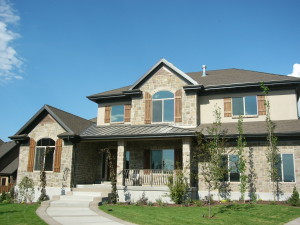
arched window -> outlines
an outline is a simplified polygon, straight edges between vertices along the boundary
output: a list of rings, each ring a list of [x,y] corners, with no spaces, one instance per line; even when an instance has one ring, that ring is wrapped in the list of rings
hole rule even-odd
[[[55,146],[55,141],[49,138],[45,138],[41,139],[37,142],[35,154],[35,165],[34,170],[41,170],[42,166],[44,166],[45,171],[52,171],[53,169],[53,162]]]
[[[152,100],[153,98],[152,105],[153,103],[152,112],[152,121],[155,122],[173,122],[174,120],[174,95],[172,92],[166,91],[161,91],[154,94]]]

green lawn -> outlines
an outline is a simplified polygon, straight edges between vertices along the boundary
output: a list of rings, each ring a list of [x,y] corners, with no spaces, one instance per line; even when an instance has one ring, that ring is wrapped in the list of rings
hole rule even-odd
[[[249,204],[241,205],[232,205],[214,206],[213,209],[214,217],[210,219],[206,218],[203,218],[203,214],[208,215],[208,207],[164,207],[142,206],[109,205],[105,205],[98,207],[103,211],[124,220],[138,224],[152,225],[164,224],[184,225],[191,224],[247,224],[251,225],[256,224],[273,224],[271,225],[280,224],[284,224],[300,216],[300,208],[278,205],[262,205],[258,204],[252,205]],[[112,209],[112,211],[108,211],[108,209]]]
[[[36,209],[40,206],[37,204],[0,204],[0,224],[3,225],[46,225],[46,223],[39,218],[36,214]]]

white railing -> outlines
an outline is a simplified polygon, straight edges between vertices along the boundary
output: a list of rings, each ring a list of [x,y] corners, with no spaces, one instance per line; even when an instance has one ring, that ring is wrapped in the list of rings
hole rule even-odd
[[[159,186],[167,185],[169,176],[173,176],[176,174],[176,170],[167,170],[147,169],[125,169],[123,173],[125,186],[140,186],[144,185]]]

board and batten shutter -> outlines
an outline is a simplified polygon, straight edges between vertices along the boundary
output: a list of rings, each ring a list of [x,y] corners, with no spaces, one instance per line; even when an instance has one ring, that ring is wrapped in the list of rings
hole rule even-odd
[[[230,98],[224,98],[224,117],[232,117],[232,99]]]
[[[28,162],[27,171],[29,172],[33,172],[34,163],[35,151],[36,143],[34,139],[32,138],[30,138],[29,145],[29,149]]]
[[[175,122],[182,122],[182,90],[180,89],[175,92]]]
[[[105,105],[105,115],[104,122],[106,123],[110,123],[110,118],[111,110],[111,106],[107,105],[106,107]]]
[[[145,101],[145,116],[144,120],[145,124],[151,124],[151,111],[152,97],[150,93],[146,92],[144,93]]]
[[[125,112],[124,113],[124,122],[130,122],[131,116],[131,105],[129,104],[125,104],[124,107]]]
[[[266,115],[266,109],[265,100],[265,96],[263,95],[259,95],[257,96],[258,108],[258,115]]]
[[[62,145],[62,143],[63,140],[62,139],[57,139],[56,143],[55,152],[54,168],[54,172],[60,172],[61,162]]]

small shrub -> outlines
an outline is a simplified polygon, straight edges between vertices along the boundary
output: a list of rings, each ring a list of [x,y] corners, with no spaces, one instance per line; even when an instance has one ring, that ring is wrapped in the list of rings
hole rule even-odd
[[[153,206],[153,203],[150,201],[148,201],[147,204],[149,206]]]
[[[22,179],[22,180],[19,185],[19,195],[18,197],[20,202],[24,201],[27,202],[27,201],[32,202],[34,198],[35,191],[34,188],[34,184],[33,180],[26,176]]]
[[[188,196],[188,184],[186,180],[182,171],[180,170],[176,172],[175,179],[172,175],[168,177],[168,187],[170,192],[170,196],[171,200],[177,204],[181,204],[184,203]]]
[[[250,195],[250,202],[252,203],[256,203],[257,201],[257,194],[256,196],[255,192],[251,192]]]
[[[226,199],[224,199],[220,201],[222,202],[220,203],[225,203],[230,202]]]
[[[290,198],[288,199],[288,203],[293,206],[300,206],[299,192],[296,190],[296,187],[294,187],[293,192]]]
[[[156,203],[160,206],[165,206],[165,203],[163,202],[161,198],[157,198],[159,199],[156,199]]]
[[[203,201],[199,200],[195,200],[197,201],[194,201],[194,204],[198,207],[202,207],[204,205]]]
[[[148,199],[145,195],[145,192],[143,192],[142,196],[137,200],[136,205],[147,205]]]

